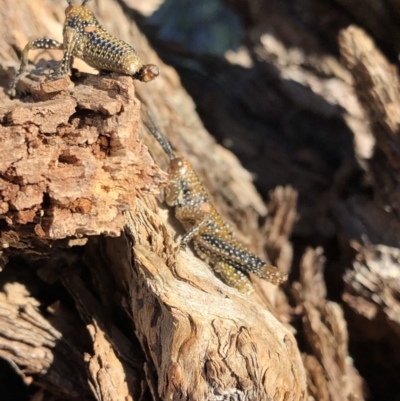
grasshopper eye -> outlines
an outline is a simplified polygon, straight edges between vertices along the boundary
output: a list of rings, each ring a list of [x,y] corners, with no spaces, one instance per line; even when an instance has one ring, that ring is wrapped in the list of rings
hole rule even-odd
[[[181,157],[177,157],[173,159],[172,159],[170,163],[170,168],[171,172],[175,172],[184,168],[184,162],[182,158]]]
[[[149,82],[155,79],[159,74],[159,69],[156,65],[152,64],[147,64],[142,67],[138,74],[138,79],[143,82]]]

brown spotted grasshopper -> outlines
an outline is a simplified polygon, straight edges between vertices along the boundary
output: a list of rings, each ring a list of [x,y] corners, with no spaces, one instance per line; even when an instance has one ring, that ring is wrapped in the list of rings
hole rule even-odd
[[[276,285],[281,284],[287,279],[287,275],[264,261],[252,253],[241,243],[235,239],[231,228],[224,221],[213,205],[211,199],[189,161],[181,155],[173,151],[169,142],[159,129],[150,113],[147,114],[151,123],[143,121],[148,129],[160,144],[170,159],[169,172],[170,183],[165,192],[166,203],[175,209],[175,216],[185,228],[186,232],[180,241],[183,248],[191,241],[198,256],[212,266],[219,275],[227,284],[236,288],[243,293],[250,293],[254,290],[247,274],[252,273]]]
[[[51,78],[59,78],[65,76],[71,69],[73,57],[80,58],[90,66],[99,70],[119,73],[131,76],[143,82],[148,82],[156,78],[159,74],[159,68],[152,64],[143,64],[135,50],[128,44],[112,35],[102,28],[92,12],[85,5],[90,0],[84,0],[81,5],[72,5],[71,0],[67,0],[68,6],[65,10],[66,17],[63,30],[63,44],[51,39],[43,38],[30,41],[25,47],[22,53],[20,68],[11,83],[8,93],[13,98],[16,94],[16,85],[25,70],[28,63],[28,54],[30,50],[43,49],[58,49],[64,52],[62,61],[58,71]]]

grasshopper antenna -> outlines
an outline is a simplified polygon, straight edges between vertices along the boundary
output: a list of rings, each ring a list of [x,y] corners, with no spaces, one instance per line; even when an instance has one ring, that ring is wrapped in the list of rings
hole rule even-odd
[[[147,121],[143,120],[143,122],[147,128],[159,143],[170,158],[171,160],[175,158],[173,150],[171,144],[162,132],[155,121],[154,117],[150,111],[146,110],[147,115],[150,121],[150,123]]]

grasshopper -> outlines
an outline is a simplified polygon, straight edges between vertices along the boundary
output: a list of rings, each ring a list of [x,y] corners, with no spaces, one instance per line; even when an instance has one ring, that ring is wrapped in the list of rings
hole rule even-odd
[[[128,44],[112,35],[102,28],[92,12],[85,5],[90,0],[84,0],[81,5],[72,5],[71,0],[67,0],[68,6],[65,10],[65,21],[63,29],[63,43],[47,38],[36,39],[28,42],[22,53],[20,68],[12,81],[8,93],[11,97],[15,97],[17,83],[24,72],[28,63],[28,55],[30,50],[45,49],[56,49],[64,51],[59,70],[50,77],[56,79],[65,76],[71,69],[73,57],[80,58],[90,66],[101,71],[115,72],[131,76],[143,82],[148,82],[156,78],[159,74],[158,66],[151,64],[143,64],[136,51]]]
[[[182,224],[186,231],[180,243],[183,248],[191,241],[198,256],[207,263],[211,265],[224,282],[244,293],[253,293],[253,287],[248,276],[250,272],[276,285],[282,284],[288,276],[264,261],[249,251],[242,243],[235,239],[231,227],[223,221],[221,216],[213,205],[209,195],[203,186],[200,179],[187,159],[178,153],[174,152],[171,145],[165,136],[159,129],[150,113],[147,113],[151,122],[143,121],[147,128],[160,144],[170,160],[169,167],[169,174],[170,182],[165,191],[165,198],[167,205],[174,207],[176,219]]]

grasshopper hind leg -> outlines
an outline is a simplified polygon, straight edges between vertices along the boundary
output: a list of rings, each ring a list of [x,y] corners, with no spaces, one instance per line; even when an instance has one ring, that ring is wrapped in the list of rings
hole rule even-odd
[[[220,276],[223,281],[230,286],[235,288],[242,293],[246,294],[250,294],[254,292],[254,289],[248,276],[242,272],[236,269],[228,263],[220,261],[214,265],[214,269],[216,273]]]
[[[46,50],[50,49],[63,50],[63,44],[59,42],[52,39],[44,38],[36,39],[29,42],[27,44],[22,52],[21,63],[20,67],[18,71],[11,82],[10,86],[7,92],[10,97],[16,97],[16,87],[19,80],[23,74],[28,64],[28,56],[30,50],[35,50],[42,49]]]

